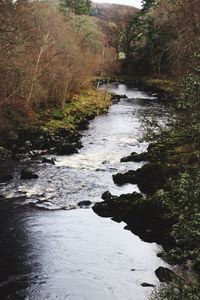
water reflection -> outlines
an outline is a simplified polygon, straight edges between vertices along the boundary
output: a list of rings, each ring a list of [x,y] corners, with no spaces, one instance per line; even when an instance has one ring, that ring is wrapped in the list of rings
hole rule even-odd
[[[117,224],[110,220],[97,217],[91,210],[58,211],[54,212],[24,211],[19,210],[14,213],[12,206],[8,206],[3,213],[10,219],[4,219],[3,226],[8,229],[4,236],[6,241],[1,248],[1,257],[5,257],[0,272],[1,279],[0,292],[1,299],[29,299],[33,300],[46,299],[86,299],[90,300],[113,299],[142,300],[147,299],[147,294],[151,291],[141,288],[140,283],[145,282],[158,283],[153,270],[164,263],[155,255],[159,248],[154,244],[147,244],[129,232],[123,230],[124,224]]]

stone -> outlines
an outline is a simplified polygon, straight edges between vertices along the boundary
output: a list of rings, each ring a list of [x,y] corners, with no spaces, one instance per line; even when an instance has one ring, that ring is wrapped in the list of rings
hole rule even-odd
[[[42,161],[42,163],[45,163],[55,165],[55,158],[49,158],[51,159],[45,158],[43,158]]]
[[[59,147],[57,147],[56,151],[58,155],[68,155],[78,153],[78,150],[73,146],[69,144],[64,144],[60,145]]]
[[[92,208],[99,216],[104,217],[109,217],[115,220],[124,222],[127,224],[126,229],[131,230],[134,234],[138,235],[141,239],[147,242],[156,242],[161,244],[166,242],[168,244],[173,242],[169,238],[168,232],[175,222],[173,218],[169,216],[169,208],[167,207],[160,201],[156,197],[148,199],[141,194],[135,192],[133,193],[111,198],[109,201],[97,202]]]
[[[131,161],[136,162],[149,161],[150,157],[150,155],[146,152],[141,153],[139,154],[135,152],[132,152],[129,156],[123,157],[121,160],[121,162],[129,162]]]
[[[159,267],[155,272],[156,275],[160,282],[165,283],[178,282],[183,281],[183,278],[182,278],[176,274],[176,273],[171,270],[167,268],[161,267]]]
[[[31,171],[32,170],[23,170],[21,173],[21,177],[20,178],[24,180],[35,179],[39,178],[39,176]]]
[[[139,169],[135,171],[131,170],[124,174],[120,173],[113,175],[113,179],[116,184],[121,185],[128,183],[135,184],[137,184],[141,191],[142,192],[148,194],[152,194],[159,189],[163,187],[164,183],[165,184],[168,177],[169,171],[166,167],[160,164],[146,164]]]
[[[150,287],[154,288],[155,286],[155,285],[144,282],[144,283],[141,284],[142,287]]]
[[[112,198],[112,194],[108,191],[104,192],[102,195],[102,199],[106,201],[113,199]]]
[[[89,201],[85,200],[87,201],[82,201],[78,203],[78,206],[81,207],[90,206],[92,204],[91,201]]]

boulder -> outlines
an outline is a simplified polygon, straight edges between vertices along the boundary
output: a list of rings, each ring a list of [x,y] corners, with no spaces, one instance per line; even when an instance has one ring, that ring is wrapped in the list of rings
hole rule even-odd
[[[102,195],[102,199],[106,201],[113,199],[112,198],[112,194],[108,191],[104,192]]]
[[[127,224],[127,229],[132,231],[133,233],[137,235],[143,240],[147,242],[156,242],[160,244],[164,243],[165,241],[168,243],[170,242],[168,233],[170,228],[175,224],[173,219],[169,217],[169,210],[159,199],[155,198],[151,198],[147,199],[141,194],[134,192],[134,193],[112,198],[108,201],[99,202],[94,205],[92,209],[101,217],[109,217],[120,222],[121,220]]]
[[[49,158],[51,159],[45,158],[43,158],[42,161],[42,163],[45,163],[55,165],[55,158]]]
[[[80,121],[78,125],[78,130],[84,130],[88,129],[89,124],[89,120],[88,119],[84,119]]]
[[[91,201],[89,201],[85,200],[87,201],[82,201],[78,203],[79,208],[80,207],[84,207],[89,206],[92,204]]]
[[[64,143],[65,144],[60,145],[56,150],[57,154],[60,155],[68,155],[78,153],[78,150],[72,145]]]
[[[111,94],[111,100],[113,101],[114,100],[118,100],[128,98],[126,95],[122,95],[116,94],[112,93],[114,94]]]
[[[150,160],[150,156],[148,152],[144,152],[139,154],[135,152],[132,152],[129,156],[123,157],[121,160],[121,162],[128,162],[132,161],[135,162],[148,161]]]
[[[183,281],[183,278],[179,276],[174,272],[171,270],[167,268],[161,267],[159,267],[155,272],[156,275],[160,282],[165,283],[178,282]]]
[[[169,174],[169,170],[163,165],[159,164],[148,164],[135,171],[127,171],[129,172],[123,174],[119,173],[115,175],[113,175],[113,179],[116,184],[121,185],[128,183],[135,184],[137,184],[141,191],[142,192],[148,194],[152,194],[159,189],[163,187],[164,183],[165,184]]]
[[[155,285],[144,282],[144,283],[141,284],[142,287],[153,287],[154,289]]]
[[[31,171],[32,170],[27,169],[29,170],[22,170],[21,175],[21,177],[20,178],[24,180],[35,179],[37,179],[39,176]]]

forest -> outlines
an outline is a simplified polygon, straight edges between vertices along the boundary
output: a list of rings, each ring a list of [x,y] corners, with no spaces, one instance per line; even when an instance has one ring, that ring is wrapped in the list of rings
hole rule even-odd
[[[141,194],[123,195],[117,198],[109,196],[110,202],[106,200],[94,205],[93,210],[100,216],[118,218],[128,224],[136,234],[148,241],[155,242],[164,247],[159,256],[171,265],[179,265],[182,271],[177,275],[171,274],[163,275],[167,284],[155,289],[150,299],[187,300],[198,300],[200,292],[199,280],[200,272],[200,179],[199,165],[200,160],[200,0],[143,0],[141,9],[124,5],[106,4],[98,4],[88,0],[54,0],[50,1],[0,0],[0,163],[11,158],[19,161],[36,155],[33,149],[41,150],[46,154],[60,155],[77,153],[82,146],[80,142],[79,131],[88,128],[89,122],[96,116],[107,112],[111,104],[113,95],[96,89],[99,84],[117,81],[159,93],[169,116],[167,126],[162,127],[153,115],[147,116],[143,122],[145,132],[143,139],[150,144],[145,153],[133,153],[123,161],[141,162],[148,161],[147,167],[142,167],[138,173],[119,173],[113,176],[115,184],[128,183],[141,183]],[[139,226],[133,220],[138,215],[145,221]],[[7,182],[13,178],[1,175],[0,182]],[[152,236],[146,233],[151,228]]]

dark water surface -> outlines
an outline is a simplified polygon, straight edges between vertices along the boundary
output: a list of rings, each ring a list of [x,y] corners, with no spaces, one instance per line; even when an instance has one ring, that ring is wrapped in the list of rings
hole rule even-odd
[[[155,244],[149,244],[142,241],[130,232],[123,229],[126,224],[116,223],[109,219],[104,219],[95,215],[91,209],[80,209],[77,204],[81,201],[88,200],[92,202],[101,201],[101,195],[106,189],[117,195],[138,190],[137,186],[129,185],[118,187],[112,182],[112,175],[118,172],[139,168],[143,163],[120,163],[120,158],[134,151],[141,153],[148,145],[137,141],[142,134],[142,130],[140,116],[153,111],[162,120],[166,112],[156,98],[149,96],[143,92],[122,84],[111,84],[108,89],[117,93],[127,95],[129,99],[123,99],[117,104],[113,104],[108,114],[97,117],[91,123],[89,129],[83,133],[82,142],[84,146],[79,153],[69,156],[56,157],[56,165],[48,165],[33,163],[33,167],[40,177],[36,180],[24,181],[19,179],[20,170],[24,168],[23,163],[16,165],[14,175],[14,180],[8,185],[1,184],[1,193],[9,198],[20,197],[15,200],[1,200],[0,217],[0,300],[11,299],[41,300],[45,299],[106,300],[146,300],[152,289],[140,287],[142,282],[158,283],[154,273],[155,269],[166,264],[156,255],[160,248]]]

